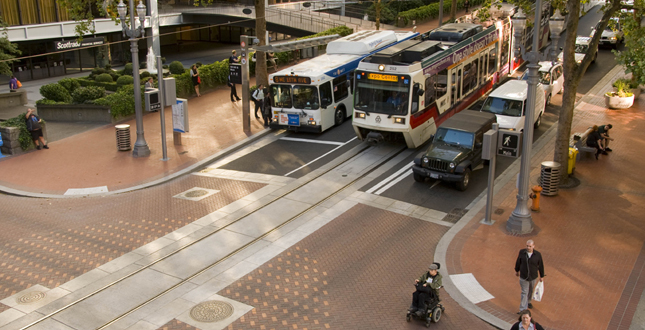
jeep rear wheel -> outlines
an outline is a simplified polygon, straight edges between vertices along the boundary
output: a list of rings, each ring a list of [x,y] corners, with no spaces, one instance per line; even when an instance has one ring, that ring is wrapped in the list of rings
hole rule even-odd
[[[466,169],[463,174],[463,177],[461,181],[456,184],[457,189],[461,191],[465,191],[467,188],[469,184],[469,182],[471,171],[470,169]]]
[[[416,182],[421,182],[421,183],[425,182],[425,177],[419,174],[415,173],[413,173],[413,177]]]

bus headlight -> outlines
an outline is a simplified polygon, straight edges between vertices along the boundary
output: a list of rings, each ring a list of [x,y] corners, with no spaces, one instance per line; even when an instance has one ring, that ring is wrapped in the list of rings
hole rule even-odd
[[[359,112],[355,112],[355,118],[365,119],[365,113]]]
[[[452,163],[452,161],[449,165],[450,168],[453,169],[455,168],[455,163]]]
[[[314,120],[310,120],[309,119],[308,124],[314,126],[316,125],[316,121]]]
[[[397,116],[394,120],[395,123],[400,124],[405,124],[405,118],[398,117]]]

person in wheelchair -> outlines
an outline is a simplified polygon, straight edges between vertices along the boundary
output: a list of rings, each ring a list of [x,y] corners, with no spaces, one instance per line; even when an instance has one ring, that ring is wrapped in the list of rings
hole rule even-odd
[[[414,313],[419,317],[423,316],[426,312],[427,302],[436,303],[440,302],[439,295],[439,290],[442,285],[442,277],[438,270],[438,264],[434,263],[429,266],[428,271],[423,274],[419,278],[415,280],[415,285],[416,289],[413,295],[412,303],[409,309],[409,313]]]

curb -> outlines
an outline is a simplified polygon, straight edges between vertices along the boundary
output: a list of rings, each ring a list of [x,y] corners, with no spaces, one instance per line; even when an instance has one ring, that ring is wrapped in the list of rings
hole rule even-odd
[[[454,237],[480,213],[486,207],[486,189],[467,206],[469,210],[457,223],[446,232],[440,240],[435,250],[434,260],[444,265],[447,265],[446,256],[448,248]],[[501,329],[508,329],[513,325],[505,321],[484,310],[466,298],[450,279],[450,275],[446,270],[442,270],[444,288],[449,295],[463,308],[474,315],[495,327]],[[495,181],[494,196],[509,182],[516,177],[520,169],[521,158],[517,158]],[[611,79],[616,76],[616,72],[622,70],[622,66],[616,65],[574,105],[574,116],[577,111],[578,106],[585,101],[589,95],[595,94]],[[559,121],[558,119],[538,140],[536,140],[532,149],[532,157],[543,149],[551,140],[555,138]]]
[[[77,198],[98,197],[102,197],[130,192],[152,187],[169,181],[194,171],[209,164],[225,157],[260,139],[265,136],[275,132],[282,132],[269,129],[264,129],[229,147],[224,149],[181,170],[153,181],[141,184],[128,188],[121,189],[104,193],[69,195],[50,194],[36,193],[15,189],[0,185],[0,193],[23,197],[39,198],[62,199]]]

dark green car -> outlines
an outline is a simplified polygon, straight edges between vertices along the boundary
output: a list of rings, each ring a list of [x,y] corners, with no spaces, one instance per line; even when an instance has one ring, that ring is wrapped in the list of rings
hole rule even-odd
[[[412,168],[415,181],[424,182],[428,178],[456,183],[457,189],[463,191],[467,189],[473,169],[483,162],[482,157],[483,134],[492,128],[492,124],[496,122],[496,116],[491,113],[466,110],[452,116],[440,125],[428,149],[416,157]]]

